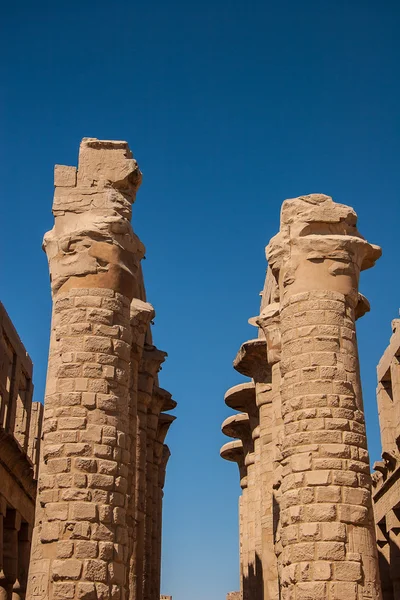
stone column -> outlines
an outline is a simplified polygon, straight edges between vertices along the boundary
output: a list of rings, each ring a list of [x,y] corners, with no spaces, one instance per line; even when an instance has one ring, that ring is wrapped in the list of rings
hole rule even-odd
[[[17,579],[19,570],[18,559],[19,559],[18,544],[18,535],[21,525],[21,516],[15,509],[7,508],[5,516],[3,519],[3,571],[5,578],[0,584],[1,595],[10,600],[13,595],[13,587]]]
[[[129,367],[131,340],[130,309],[144,247],[132,231],[130,221],[132,204],[141,179],[141,174],[126,142],[101,141],[86,137],[80,145],[79,168],[56,166],[53,212],[56,226],[45,236],[44,246],[49,262],[53,301],[52,326],[45,403],[39,486],[27,595],[28,600],[110,600],[123,600],[126,566],[129,562],[126,520],[128,476],[131,467],[127,440],[129,433]]]
[[[258,483],[256,493],[256,553],[256,578],[259,583],[258,596],[270,600],[277,598],[278,589],[276,559],[273,542],[273,464],[272,439],[272,394],[271,369],[267,360],[267,345],[262,329],[259,337],[243,344],[234,362],[235,369],[253,379],[255,388],[255,409],[259,423],[255,439],[256,475]]]
[[[256,321],[263,331],[266,340],[267,350],[267,360],[271,374],[271,388],[265,395],[265,399],[260,406],[260,438],[265,441],[261,448],[261,456],[262,470],[265,475],[263,480],[262,509],[262,535],[264,586],[264,600],[277,600],[279,596],[281,567],[279,558],[281,553],[281,547],[279,521],[279,508],[280,502],[282,429],[283,425],[281,413],[280,385],[281,381],[280,372],[280,364],[281,352],[279,303],[273,301],[276,297],[276,293],[271,293],[270,302],[263,302],[260,314]],[[272,277],[272,272],[268,268],[267,281]]]
[[[23,522],[18,533],[18,559],[17,578],[13,586],[12,600],[25,600],[27,582],[29,565],[31,541],[32,528],[28,523]]]
[[[247,531],[246,527],[247,519],[246,494],[247,486],[247,470],[245,464],[245,458],[242,440],[234,440],[227,443],[221,448],[220,454],[223,459],[234,462],[238,465],[242,494],[239,498],[239,555],[240,577],[240,589],[241,599],[244,600],[244,589],[246,586],[244,583],[244,548],[247,538]]]
[[[7,505],[5,499],[0,495],[0,600],[8,600],[8,585],[5,572],[4,559],[4,551],[3,547],[4,541],[4,520],[6,515]]]
[[[161,557],[162,535],[162,508],[164,492],[163,491],[165,485],[166,471],[167,466],[171,453],[167,444],[163,444],[163,449],[162,456],[160,464],[158,486],[159,490],[158,499],[158,514],[160,515],[158,521],[159,526],[158,539],[157,555]],[[161,578],[161,559],[158,563],[158,569],[156,575],[157,586],[160,586]],[[161,594],[161,599],[163,596]]]
[[[160,596],[161,570],[161,552],[162,530],[162,507],[163,489],[165,481],[166,460],[169,459],[170,453],[165,454],[165,446],[164,442],[170,427],[176,417],[172,415],[161,413],[158,418],[157,431],[154,446],[154,461],[153,482],[153,524],[152,531],[153,535],[152,540],[152,577],[151,600],[158,600]],[[162,398],[162,410],[172,410],[177,405],[168,392],[159,388]]]
[[[130,469],[128,475],[128,488],[130,496],[127,515],[130,555],[131,555],[128,576],[127,586],[129,590],[129,599],[134,600],[135,596],[136,582],[136,577],[137,525],[135,518],[137,517],[136,508],[136,480],[137,440],[138,421],[137,417],[138,407],[138,384],[140,363],[142,358],[145,336],[151,321],[155,315],[153,307],[148,303],[135,298],[132,301],[130,309],[132,341],[130,360],[130,391],[129,414],[129,442],[131,462],[136,467]]]
[[[151,599],[154,595],[154,585],[155,581],[154,570],[154,544],[158,533],[153,530],[156,525],[157,517],[156,513],[157,507],[157,488],[156,483],[158,479],[158,473],[157,460],[154,454],[155,447],[160,414],[165,402],[167,407],[172,396],[166,391],[159,387],[155,383],[153,386],[152,395],[147,414],[147,432],[146,437],[147,441],[146,460],[146,493],[145,552],[145,584],[144,597]],[[175,407],[173,402],[171,408]]]
[[[149,572],[148,554],[146,557],[146,540],[149,533],[149,520],[146,524],[146,509],[149,509],[152,490],[147,489],[147,455],[148,409],[151,404],[154,381],[162,363],[165,359],[166,353],[159,350],[152,345],[145,344],[139,371],[138,392],[136,467],[136,513],[135,522],[136,530],[134,542],[134,551],[136,558],[136,562],[134,582],[134,600],[148,600],[144,595],[148,588],[149,583],[148,570]]]
[[[256,477],[254,442],[249,416],[245,413],[241,413],[227,418],[222,425],[222,432],[229,437],[241,439],[243,446],[247,479],[247,491],[245,500],[246,514],[245,520],[246,543],[243,549],[243,596],[244,600],[252,600],[260,597],[260,582],[257,577],[256,546],[256,517],[257,519],[256,490],[259,483]]]
[[[282,600],[303,598],[344,600],[381,599],[374,526],[371,506],[370,475],[354,319],[365,312],[367,303],[358,295],[358,279],[361,270],[371,267],[380,255],[380,249],[366,242],[356,230],[356,215],[351,208],[335,203],[327,196],[315,194],[283,202],[281,216],[281,229],[267,247],[267,259],[279,284],[282,343],[281,371],[282,375],[281,391],[284,426],[282,490],[280,513],[282,532]]]

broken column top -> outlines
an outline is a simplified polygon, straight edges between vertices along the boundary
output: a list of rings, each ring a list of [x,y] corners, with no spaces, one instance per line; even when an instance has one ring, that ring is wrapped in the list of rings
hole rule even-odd
[[[133,231],[130,223],[133,203],[141,180],[141,173],[127,143],[120,141],[103,141],[92,138],[84,138],[80,144],[78,168],[56,164],[54,176],[55,187],[53,207],[55,222],[53,229],[45,235],[43,246],[48,257],[53,294],[73,288],[105,288],[114,290],[132,299],[136,294],[141,275],[140,262],[144,254],[144,247]]]
[[[282,206],[279,233],[272,238],[266,249],[266,255],[274,276],[279,285],[281,302],[293,295],[304,291],[317,290],[335,291],[345,295],[355,307],[358,302],[358,280],[360,271],[372,267],[381,254],[381,250],[378,246],[368,243],[357,230],[357,215],[351,207],[334,202],[331,197],[321,194],[312,194],[285,200]]]
[[[55,187],[71,187],[86,188],[113,186],[122,189],[136,191],[141,183],[142,175],[126,141],[99,140],[95,138],[83,138],[80,145],[78,167],[55,165],[54,182]],[[131,196],[133,202],[135,197]]]

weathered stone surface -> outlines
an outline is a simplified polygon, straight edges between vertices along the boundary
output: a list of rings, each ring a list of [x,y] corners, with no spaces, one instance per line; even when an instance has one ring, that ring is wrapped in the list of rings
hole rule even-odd
[[[153,346],[150,329],[155,310],[146,300],[140,263],[145,248],[131,228],[131,207],[141,180],[141,174],[126,142],[104,141],[86,138],[81,142],[78,168],[57,166],[55,170],[54,227],[43,239],[49,263],[53,301],[52,326],[46,392],[40,482],[27,598],[86,600],[134,599],[158,600],[161,553],[161,508],[166,462],[163,443],[172,417],[162,417],[161,411],[176,407],[170,394],[158,387],[157,373],[167,354]]]
[[[240,534],[255,551],[255,558],[241,550],[241,592],[244,599],[265,598],[271,599],[364,598],[380,599],[378,564],[372,515],[369,470],[354,320],[369,310],[369,303],[358,291],[359,272],[373,265],[381,253],[380,249],[364,240],[356,228],[357,216],[352,208],[335,203],[329,196],[313,194],[285,201],[282,207],[280,231],[270,242],[266,250],[269,266],[262,296],[260,315],[249,321],[258,328],[258,337],[243,344],[234,363],[235,368],[253,379],[252,383],[232,388],[225,397],[228,405],[247,414],[227,418],[222,426],[225,434],[242,439],[242,446],[226,444],[221,451],[221,457],[245,465],[250,498],[259,498],[260,513],[254,499],[249,513],[240,512]],[[393,426],[385,425],[391,449],[394,443]],[[253,392],[257,411],[251,415],[247,407]],[[249,468],[254,469],[256,480],[249,478]],[[257,531],[261,531],[261,547],[257,541]],[[249,460],[249,439],[253,444]]]
[[[32,363],[3,305],[0,302],[0,476],[1,480],[0,501],[0,597],[17,599],[25,597],[26,588],[37,485],[37,471],[39,460],[43,406],[37,402],[32,403],[33,386],[32,382],[33,368]],[[50,502],[57,499],[51,490],[45,490]]]

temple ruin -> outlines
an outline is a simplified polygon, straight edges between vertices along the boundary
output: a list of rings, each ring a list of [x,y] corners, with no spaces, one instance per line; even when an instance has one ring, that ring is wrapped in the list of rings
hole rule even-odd
[[[80,146],[78,167],[55,166],[54,227],[43,239],[49,265],[53,305],[45,403],[33,402],[32,363],[6,311],[0,302],[0,600],[172,600],[172,596],[160,596],[162,511],[164,483],[170,452],[165,442],[177,402],[159,385],[159,372],[168,354],[154,346],[151,328],[156,313],[146,297],[141,264],[145,248],[130,226],[132,207],[142,176],[126,142],[84,138]],[[284,201],[281,212],[280,230],[265,249],[268,262],[259,314],[248,321],[257,329],[254,337],[240,345],[233,367],[248,380],[227,390],[224,403],[234,412],[223,422],[222,432],[231,439],[221,449],[221,457],[237,464],[241,491],[239,501],[240,590],[227,593],[227,600],[394,600],[400,599],[400,319],[393,320],[391,340],[379,363],[377,395],[383,460],[375,463],[371,474],[366,435],[355,322],[369,310],[369,302],[359,291],[360,272],[373,266],[382,253],[379,247],[366,241],[358,231],[355,211],[319,193]]]
[[[378,384],[377,391],[377,397],[382,448],[382,461],[374,463],[373,488],[374,511],[377,533],[377,539],[383,600],[395,600],[400,597],[400,365],[399,361],[400,353],[400,318],[392,321],[392,335],[389,345],[385,351],[377,367]]]
[[[238,464],[242,492],[239,503],[240,574],[242,600],[348,600],[381,599],[380,567],[384,600],[400,599],[400,525],[399,448],[400,422],[398,414],[400,328],[396,319],[392,340],[378,367],[378,399],[384,462],[375,465],[379,475],[374,475],[374,507],[378,533],[376,538],[371,489],[371,479],[360,378],[355,322],[369,310],[368,300],[358,291],[359,272],[373,266],[381,254],[380,248],[367,242],[356,229],[357,217],[352,208],[336,203],[328,196],[314,194],[284,201],[282,205],[280,231],[266,247],[268,266],[259,315],[248,321],[257,328],[257,337],[244,343],[234,361],[234,368],[252,381],[231,388],[225,395],[226,405],[238,412],[225,420],[221,431],[234,440],[222,446],[221,457]]]
[[[32,381],[33,365],[3,305],[0,302],[0,478],[1,482],[0,495],[0,600],[24,600],[26,591],[32,532],[34,521],[43,405],[37,402],[32,403],[33,385]]]
[[[43,422],[43,433],[38,492],[27,593],[27,600],[144,600],[158,600],[160,595],[161,521],[163,488],[169,453],[165,438],[174,417],[166,413],[177,406],[170,393],[159,386],[158,373],[167,355],[153,344],[150,326],[156,312],[146,299],[141,267],[145,248],[131,228],[131,207],[141,180],[141,174],[126,142],[107,141],[85,138],[80,146],[78,167],[55,166],[54,227],[43,239],[49,264],[53,305],[50,347]]]

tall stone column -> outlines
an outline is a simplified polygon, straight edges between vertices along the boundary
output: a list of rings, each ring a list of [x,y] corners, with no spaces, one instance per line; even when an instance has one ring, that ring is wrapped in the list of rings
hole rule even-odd
[[[148,456],[149,447],[147,442],[148,430],[148,412],[152,399],[153,388],[156,377],[162,363],[165,359],[166,353],[159,350],[152,345],[145,344],[139,371],[138,391],[137,432],[136,477],[136,515],[135,519],[136,527],[134,546],[136,561],[134,584],[134,600],[147,600],[145,592],[147,595],[150,577],[149,553],[146,554],[146,541],[149,535],[151,540],[151,513],[150,508],[152,501],[152,488],[147,488],[147,465],[152,457]],[[150,514],[146,520],[147,510]]]
[[[245,458],[242,440],[234,440],[223,445],[220,452],[222,458],[229,461],[234,462],[238,465],[240,480],[240,484],[242,492],[238,502],[239,508],[239,554],[240,576],[240,592],[242,600],[245,598],[244,589],[246,586],[244,580],[244,564],[245,560],[244,553],[244,549],[247,539],[247,527],[246,529],[247,519],[246,493],[247,487],[247,470],[245,464]]]
[[[146,573],[144,598],[153,599],[155,592],[154,586],[156,578],[155,570],[156,566],[154,563],[155,559],[154,546],[158,533],[156,530],[158,518],[156,513],[157,509],[158,468],[157,464],[158,458],[155,454],[155,449],[161,410],[163,410],[165,405],[167,410],[175,407],[176,403],[172,401],[171,395],[165,390],[159,387],[156,381],[153,387],[151,400],[147,414],[147,443],[146,466],[146,524],[145,557]],[[175,418],[168,416],[169,426]]]
[[[164,442],[170,427],[176,417],[172,415],[161,413],[158,418],[157,430],[154,447],[153,493],[152,561],[152,575],[151,600],[159,600],[160,596],[161,572],[161,554],[162,532],[162,508],[163,490],[165,479],[166,462],[170,455],[169,451],[165,454],[165,446]],[[162,399],[162,410],[172,410],[177,405],[168,392],[159,388]]]
[[[267,346],[263,331],[259,329],[259,338],[247,341],[242,345],[234,362],[234,368],[241,373],[253,379],[255,395],[254,413],[257,417],[257,432],[254,436],[255,444],[255,452],[256,478],[258,482],[255,499],[255,540],[256,564],[257,598],[264,598],[264,600],[273,600],[277,591],[277,581],[276,560],[273,543],[266,543],[266,535],[269,541],[273,541],[273,527],[272,523],[273,497],[272,492],[273,478],[271,445],[272,437],[272,398],[271,369],[267,360]]]
[[[0,495],[0,600],[7,600],[7,596],[8,596],[6,575],[4,569],[4,553],[3,549],[4,531],[4,520],[6,515],[7,505],[5,499]]]
[[[135,600],[136,577],[137,525],[135,519],[137,517],[136,508],[136,483],[137,436],[138,424],[137,416],[138,408],[138,384],[140,363],[142,358],[146,332],[147,332],[151,321],[155,316],[155,312],[152,305],[137,298],[134,298],[131,303],[130,311],[132,340],[130,359],[130,390],[129,413],[129,443],[131,464],[136,467],[129,470],[128,477],[128,488],[130,496],[127,517],[130,555],[131,555],[127,582],[127,586],[129,590],[129,600]]]
[[[12,600],[25,600],[29,565],[31,541],[32,528],[28,523],[24,522],[21,525],[18,535],[18,560],[17,577],[13,587]]]
[[[281,380],[280,372],[281,344],[279,290],[270,268],[268,268],[262,298],[260,315],[253,320],[261,328],[266,342],[266,352],[271,384],[260,404],[260,438],[266,442],[261,445],[261,457],[262,471],[265,475],[262,481],[262,534],[264,589],[264,600],[278,600],[280,592],[280,576],[281,566],[280,562],[281,546],[279,520],[279,515],[281,476],[282,469],[281,465],[282,427],[280,388]]]
[[[159,506],[158,511],[160,518],[158,519],[159,527],[158,540],[157,555],[161,557],[162,535],[162,507],[164,492],[163,492],[165,484],[166,474],[166,470],[167,466],[171,453],[167,444],[163,444],[163,448],[159,471],[159,475],[158,488],[159,486],[158,503]],[[158,563],[158,567],[156,575],[156,579],[158,587],[160,587],[161,577],[161,559]],[[161,598],[163,597],[161,594]]]
[[[281,394],[284,425],[282,487],[280,514],[282,533],[282,600],[292,600],[301,598],[346,600],[381,599],[374,527],[371,505],[370,476],[354,319],[365,312],[366,304],[357,291],[360,270],[371,267],[380,255],[380,249],[366,242],[356,230],[356,215],[350,207],[334,203],[328,196],[313,194],[284,202],[281,214],[281,229],[267,247],[267,257],[280,290],[281,356]]]
[[[55,166],[54,227],[45,237],[44,246],[49,262],[53,301],[52,327],[44,413],[42,455],[27,596],[28,600],[110,600],[123,600],[128,558],[128,539],[126,523],[128,472],[131,466],[127,440],[129,433],[129,366],[131,342],[130,309],[144,248],[130,227],[131,206],[142,177],[126,142],[112,142],[86,138],[81,142],[78,168]]]
[[[5,578],[1,586],[1,592],[7,600],[11,600],[13,596],[13,589],[14,585],[17,580],[19,572],[19,558],[18,535],[21,525],[21,515],[14,509],[7,508],[7,510],[3,522],[3,570]]]
[[[252,600],[260,597],[260,581],[258,578],[256,554],[256,529],[257,507],[256,503],[258,482],[256,476],[254,442],[249,415],[242,413],[226,418],[222,425],[222,432],[229,437],[240,439],[243,445],[247,478],[246,509],[246,521],[245,525],[246,537],[246,542],[243,553],[243,596],[244,600]]]

